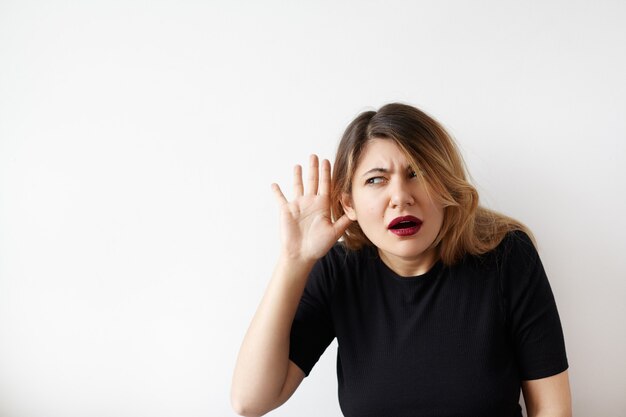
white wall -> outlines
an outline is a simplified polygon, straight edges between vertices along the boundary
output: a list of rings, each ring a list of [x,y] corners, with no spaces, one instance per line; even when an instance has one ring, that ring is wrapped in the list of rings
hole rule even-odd
[[[237,349],[270,275],[278,245],[277,211],[269,185],[275,180],[290,190],[290,170],[313,152],[332,159],[337,141],[348,122],[360,112],[395,100],[417,105],[437,118],[456,136],[486,204],[525,221],[535,231],[561,314],[569,357],[576,416],[622,416],[626,407],[625,245],[626,219],[626,57],[626,4],[621,1],[343,1],[31,1],[0,1],[0,406],[2,417],[181,416],[233,416],[227,397]],[[333,345],[290,402],[274,415],[338,416]]]

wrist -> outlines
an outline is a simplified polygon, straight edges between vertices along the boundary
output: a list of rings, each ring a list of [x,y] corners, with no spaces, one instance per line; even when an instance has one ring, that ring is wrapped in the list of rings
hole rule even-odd
[[[283,243],[281,246],[279,254],[279,258],[287,262],[299,263],[304,264],[313,264],[317,261],[318,257],[313,254],[307,252],[307,250],[303,250],[303,245],[290,245]]]
[[[277,263],[277,267],[296,274],[302,273],[306,273],[307,276],[312,269],[317,260],[318,259],[293,254],[286,251],[281,251]]]

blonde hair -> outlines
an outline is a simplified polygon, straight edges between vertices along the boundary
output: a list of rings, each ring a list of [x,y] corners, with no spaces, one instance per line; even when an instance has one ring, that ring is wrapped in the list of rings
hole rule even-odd
[[[496,247],[508,232],[518,230],[524,232],[534,239],[529,229],[519,221],[479,205],[479,195],[467,179],[465,164],[453,139],[436,120],[415,107],[399,103],[390,103],[375,111],[366,111],[357,116],[347,127],[339,144],[333,169],[331,198],[333,218],[337,219],[345,213],[340,198],[345,194],[350,194],[352,186],[351,181],[360,157],[367,143],[374,139],[386,139],[394,141],[406,156],[418,176],[427,181],[435,193],[432,197],[438,199],[444,207],[444,217],[442,227],[431,247],[438,247],[438,253],[444,264],[451,265],[459,261],[465,254],[478,255],[488,252]],[[357,222],[353,222],[343,235],[344,244],[350,249],[359,249],[365,245],[373,245],[360,228]]]

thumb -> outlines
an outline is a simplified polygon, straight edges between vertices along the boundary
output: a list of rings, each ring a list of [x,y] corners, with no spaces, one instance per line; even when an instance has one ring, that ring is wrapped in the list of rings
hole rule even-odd
[[[352,220],[348,218],[346,214],[344,214],[338,219],[333,223],[333,229],[334,227],[336,237],[339,238],[345,231],[352,222]]]

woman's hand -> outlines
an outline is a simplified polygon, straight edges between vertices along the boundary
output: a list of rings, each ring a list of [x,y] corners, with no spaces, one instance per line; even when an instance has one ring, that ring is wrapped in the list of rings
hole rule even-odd
[[[334,223],[331,218],[330,207],[330,196],[331,180],[330,161],[323,159],[320,171],[317,155],[311,155],[307,189],[305,193],[302,177],[302,166],[296,165],[294,169],[294,199],[290,203],[286,198],[277,184],[272,184],[272,188],[280,205],[280,218],[282,249],[282,254],[288,258],[312,262],[324,256],[346,229],[351,221],[345,214]]]
[[[294,177],[295,198],[289,203],[277,184],[271,185],[280,204],[282,251],[271,279],[243,341],[236,364],[231,391],[231,400],[233,407],[239,414],[260,416],[281,405],[291,396],[305,376],[301,369],[289,360],[290,330],[309,275],[315,261],[325,255],[351,222],[345,215],[334,223],[331,219],[330,208],[330,162],[323,160],[320,172],[317,156],[311,155],[306,194],[302,180],[302,167],[295,166]]]

